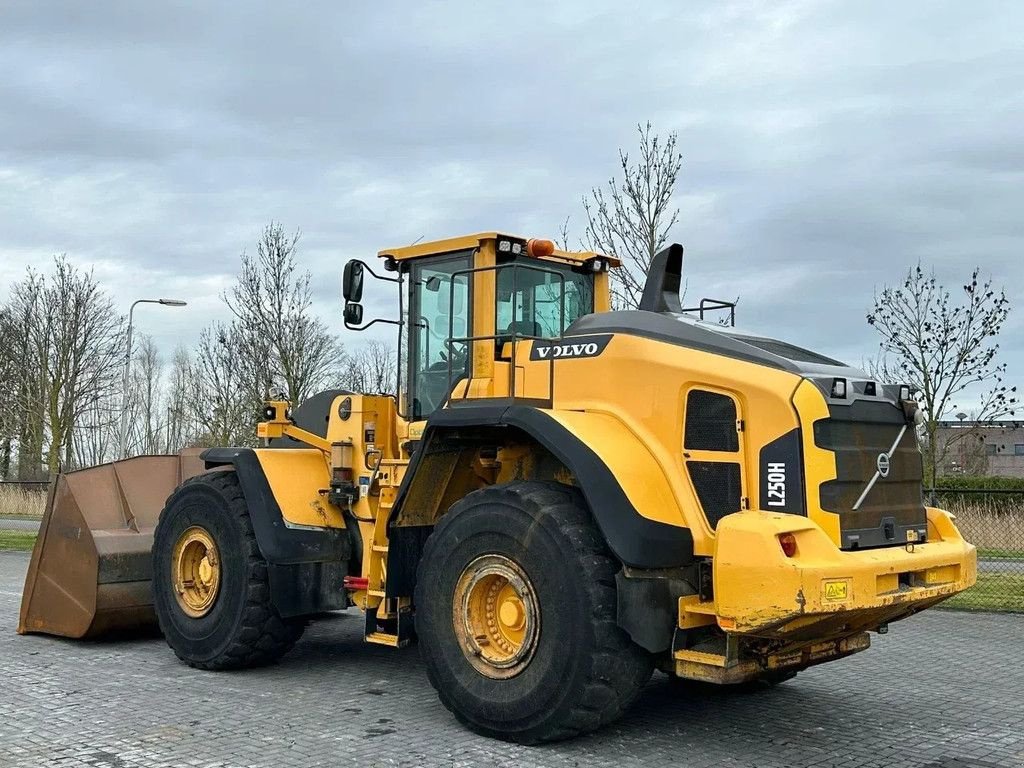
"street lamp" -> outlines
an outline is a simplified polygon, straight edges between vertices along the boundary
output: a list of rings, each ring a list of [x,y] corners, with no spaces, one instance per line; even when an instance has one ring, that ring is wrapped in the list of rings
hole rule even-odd
[[[130,370],[132,355],[132,343],[133,315],[136,305],[143,303],[159,304],[164,306],[179,307],[186,306],[187,302],[182,300],[162,298],[160,299],[142,299],[134,301],[131,305],[129,311],[126,342],[127,346],[124,369],[123,380],[120,429],[118,454],[119,458],[125,458],[127,451],[128,425],[128,391],[130,383]]]

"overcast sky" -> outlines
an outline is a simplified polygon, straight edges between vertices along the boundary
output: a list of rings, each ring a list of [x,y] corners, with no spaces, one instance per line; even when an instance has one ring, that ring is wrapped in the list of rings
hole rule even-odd
[[[339,276],[344,260],[389,246],[489,229],[550,238],[567,215],[576,234],[583,230],[581,195],[615,171],[617,148],[633,146],[637,122],[650,120],[659,132],[677,131],[684,161],[676,202],[682,211],[673,238],[685,245],[689,298],[740,296],[739,324],[856,363],[873,356],[878,343],[864,319],[873,291],[921,260],[954,286],[977,264],[1004,286],[1016,307],[1003,341],[1012,381],[1024,383],[1024,7],[1014,2],[712,2],[405,3],[402,10],[382,10],[374,3],[276,3],[64,3],[6,0],[0,6],[0,295],[30,265],[43,268],[56,252],[92,268],[125,310],[135,297],[168,296],[188,299],[188,309],[144,308],[136,323],[169,353],[177,343],[194,344],[201,326],[226,314],[218,296],[269,219],[303,230],[299,257],[317,284],[317,310],[346,337],[340,323]]]

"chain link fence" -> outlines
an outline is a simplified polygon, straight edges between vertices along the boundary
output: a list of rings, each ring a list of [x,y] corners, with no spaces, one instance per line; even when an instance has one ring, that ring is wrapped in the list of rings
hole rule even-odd
[[[1024,491],[1005,489],[940,489],[935,492],[935,504],[956,516],[956,523],[963,536],[978,548],[978,580],[976,586],[944,603],[945,607],[972,610],[1024,612]]]
[[[30,550],[33,546],[46,503],[48,485],[47,481],[0,481],[0,550]]]
[[[943,604],[947,607],[967,610],[1008,611],[1024,612],[1024,492],[1004,489],[957,489],[936,491],[933,500],[936,505],[953,513],[957,524],[966,539],[978,547],[979,557],[977,586]],[[45,481],[2,481],[0,485],[0,549],[30,550],[33,546],[45,506],[48,486]]]

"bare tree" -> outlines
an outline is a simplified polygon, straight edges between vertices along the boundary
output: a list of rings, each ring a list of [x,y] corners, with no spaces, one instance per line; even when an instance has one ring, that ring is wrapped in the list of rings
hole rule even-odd
[[[43,276],[30,272],[22,282],[15,285],[11,293],[25,332],[24,380],[22,403],[25,412],[30,462],[37,461],[36,450],[42,450],[45,436],[45,467],[51,476],[63,465],[74,465],[74,430],[82,415],[94,406],[94,400],[112,391],[117,386],[118,358],[123,319],[115,310],[112,301],[90,272],[80,271],[61,256],[55,259],[53,273]]]
[[[19,334],[12,310],[7,307],[0,307],[0,391],[7,393],[17,393],[21,375],[21,369],[18,356],[18,342]],[[5,407],[0,409],[0,479],[10,478],[13,466],[14,446],[17,435],[19,422],[17,408]]]
[[[570,251],[570,229],[569,225],[570,219],[568,215],[559,227],[559,234],[556,243],[558,247],[565,251]]]
[[[396,389],[397,356],[393,345],[388,342],[371,340],[358,347],[353,353],[345,355],[342,366],[341,387],[357,392],[371,394],[383,393],[394,394]]]
[[[16,476],[21,479],[39,479],[45,475],[43,464],[43,447],[45,435],[43,396],[44,371],[32,362],[45,357],[45,347],[37,348],[42,337],[32,331],[43,310],[41,306],[44,281],[39,273],[29,270],[24,279],[12,286],[9,301],[10,344],[19,367],[14,394],[14,405],[16,422],[17,464]]]
[[[880,351],[886,362],[881,372],[889,378],[906,382],[916,390],[925,418],[921,434],[927,472],[933,489],[940,468],[961,439],[969,439],[974,431],[964,429],[944,440],[938,440],[939,422],[960,408],[957,401],[974,393],[978,398],[974,410],[974,422],[985,423],[1013,414],[1018,401],[1015,387],[1009,387],[1003,382],[1007,366],[998,359],[999,347],[997,340],[1010,310],[1010,304],[1003,290],[994,290],[991,279],[980,280],[977,267],[962,287],[963,297],[955,302],[949,290],[939,284],[934,272],[927,272],[919,264],[908,271],[902,286],[885,288],[874,296],[874,305],[866,320],[881,334]]]
[[[139,454],[155,454],[160,452],[163,434],[162,381],[163,361],[156,346],[151,337],[142,334],[133,355],[132,380],[128,400],[130,423],[128,455]]]
[[[674,189],[682,164],[682,157],[677,148],[677,135],[672,131],[664,140],[652,131],[652,125],[638,125],[639,141],[639,161],[634,164],[626,152],[619,149],[621,179],[614,177],[609,180],[606,189],[595,187],[583,201],[587,217],[586,244],[589,249],[621,260],[624,266],[611,272],[613,286],[613,305],[617,308],[637,308],[652,258],[665,244],[672,228],[678,219],[679,209],[671,206]]]
[[[118,429],[122,403],[118,394],[112,390],[86,398],[85,406],[77,420],[72,440],[73,464],[78,467],[94,466],[116,458],[120,458],[117,454],[119,438]]]
[[[164,404],[166,408],[164,442],[164,450],[168,453],[174,453],[198,441],[198,430],[194,416],[195,408],[191,402],[195,391],[195,379],[196,375],[192,359],[187,349],[179,346],[173,355]]]
[[[237,342],[246,386],[254,403],[258,404],[275,390],[284,390],[296,404],[325,387],[336,372],[340,357],[339,345],[322,321],[312,313],[311,274],[297,271],[296,254],[299,232],[287,236],[280,224],[271,223],[262,231],[255,258],[242,253],[241,270],[236,285],[223,297],[235,317],[233,337]]]
[[[190,418],[194,420],[198,428],[197,443],[210,446],[251,445],[255,443],[255,425],[258,414],[242,379],[240,362],[243,349],[234,327],[216,323],[202,330],[191,370],[192,386],[187,402]]]

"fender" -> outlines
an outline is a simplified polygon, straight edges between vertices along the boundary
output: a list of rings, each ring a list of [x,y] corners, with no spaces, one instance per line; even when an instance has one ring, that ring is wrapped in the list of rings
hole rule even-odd
[[[241,485],[259,549],[267,563],[271,600],[282,617],[297,617],[346,608],[349,603],[343,585],[344,576],[348,573],[352,547],[347,529],[317,530],[286,528],[282,514],[255,453],[249,448],[210,448],[200,455],[208,470],[220,467],[233,467]]]
[[[348,532],[344,529],[303,529],[286,527],[283,516],[256,455],[252,448],[210,448],[200,455],[208,468],[232,466],[237,474],[249,511],[255,535],[262,555],[271,564],[288,565],[301,563],[348,560],[351,553]]]
[[[495,439],[495,431],[513,429],[530,436],[559,459],[574,476],[580,479],[580,488],[611,551],[624,565],[647,569],[680,567],[693,562],[693,538],[688,528],[657,521],[641,515],[630,501],[612,469],[583,441],[558,420],[539,409],[521,405],[491,403],[480,405],[467,403],[438,411],[428,419],[420,448],[414,455],[399,491],[389,520],[392,536],[402,540],[401,527],[394,525],[410,495],[418,500],[432,496],[428,489],[437,482],[425,472],[418,472],[431,455],[452,450],[452,446]],[[412,563],[391,563],[389,557],[389,573],[394,576],[393,565],[401,573]],[[406,553],[404,559],[416,559],[416,552]],[[398,551],[404,552],[407,547],[399,546]],[[661,472],[653,464],[650,470]]]

